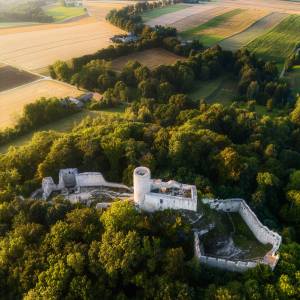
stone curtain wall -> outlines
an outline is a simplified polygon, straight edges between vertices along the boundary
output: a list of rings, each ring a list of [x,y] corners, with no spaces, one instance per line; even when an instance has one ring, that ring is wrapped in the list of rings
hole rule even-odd
[[[243,199],[229,199],[225,200],[211,199],[202,199],[203,203],[208,204],[212,210],[213,209],[228,212],[238,212],[258,240],[259,241],[264,244],[272,244],[272,248],[265,256],[263,260],[259,262],[260,263],[267,264],[273,269],[274,269],[279,259],[279,255],[277,255],[282,239],[280,235],[269,229],[260,222],[255,214]],[[199,236],[195,232],[194,248],[195,246],[195,254],[199,261],[213,267],[216,267],[232,271],[242,272],[254,267],[258,264],[257,261],[233,261],[231,260],[205,256],[201,249]]]
[[[229,259],[225,259],[207,256],[204,255],[201,250],[200,241],[197,231],[194,234],[194,247],[195,255],[199,260],[199,262],[207,265],[212,267],[219,268],[230,271],[235,272],[243,272],[251,268],[253,268],[257,266],[257,262],[249,261],[233,261]]]

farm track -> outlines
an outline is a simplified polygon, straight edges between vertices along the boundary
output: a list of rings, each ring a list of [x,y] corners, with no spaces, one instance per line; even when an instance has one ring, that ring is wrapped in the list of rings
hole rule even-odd
[[[219,45],[223,48],[227,50],[235,51],[241,48],[249,43],[259,36],[265,33],[273,28],[281,22],[285,18],[289,15],[288,14],[282,13],[274,12],[260,19],[243,31],[227,38],[220,42]]]

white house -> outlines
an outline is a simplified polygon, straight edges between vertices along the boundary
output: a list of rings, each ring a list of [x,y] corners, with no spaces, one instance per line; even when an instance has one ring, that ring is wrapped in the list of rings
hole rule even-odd
[[[83,7],[83,0],[64,0],[65,4],[65,6],[70,7]]]

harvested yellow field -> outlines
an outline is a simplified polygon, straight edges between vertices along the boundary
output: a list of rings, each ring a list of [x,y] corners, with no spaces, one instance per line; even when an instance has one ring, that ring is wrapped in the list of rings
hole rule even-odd
[[[119,8],[129,4],[125,0],[124,3],[98,2],[100,3],[87,2],[87,6],[92,16],[84,18],[78,21],[60,24],[48,24],[0,30],[0,61],[4,62],[22,69],[38,72],[46,68],[57,60],[69,60],[72,58],[93,53],[111,44],[110,38],[114,35],[122,33],[123,31],[105,21],[105,16],[112,8]]]
[[[157,67],[162,64],[167,65],[174,64],[176,61],[185,59],[183,57],[179,56],[168,51],[163,49],[158,48],[156,49],[151,49],[135,53],[120,57],[112,61],[111,64],[112,69],[116,71],[121,71],[122,69],[128,61],[137,61],[143,65],[147,66],[149,69],[153,69]]]
[[[252,9],[247,10],[242,10],[241,13],[234,14],[234,15],[223,22],[214,27],[207,28],[203,30],[201,30],[201,34],[206,35],[220,36],[224,38],[231,36],[244,30],[250,26],[258,20],[262,18],[268,14],[268,10]]]
[[[18,116],[20,116],[23,110],[23,108],[26,104],[31,103],[41,97],[54,97],[63,98],[69,96],[75,97],[83,93],[83,92],[72,86],[65,84],[61,82],[50,80],[40,80],[34,82],[30,84],[24,85],[17,88],[0,93],[0,128],[8,127],[13,125]]]

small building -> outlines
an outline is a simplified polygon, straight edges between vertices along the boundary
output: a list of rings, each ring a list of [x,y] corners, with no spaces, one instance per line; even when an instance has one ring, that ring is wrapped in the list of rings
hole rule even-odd
[[[136,35],[130,32],[126,35],[116,35],[111,38],[111,41],[115,43],[131,43],[135,42],[139,40],[139,37]]]

